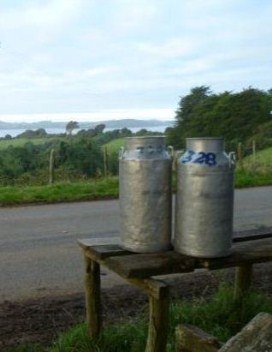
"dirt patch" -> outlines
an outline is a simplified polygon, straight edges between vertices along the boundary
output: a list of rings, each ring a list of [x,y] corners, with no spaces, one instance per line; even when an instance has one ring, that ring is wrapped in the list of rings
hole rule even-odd
[[[41,299],[36,299],[24,301],[6,301],[0,304],[0,350],[4,352],[15,346],[32,343],[40,343],[48,345],[62,332],[80,322],[84,321],[85,311],[84,293],[54,297],[45,297]],[[119,322],[135,316],[147,308],[147,296],[139,290],[129,285],[120,285],[102,290],[102,295],[103,317],[105,325]],[[208,298],[213,294],[222,280],[226,280],[232,282],[234,277],[234,270],[230,269],[215,272],[199,271],[194,274],[187,274],[168,277],[167,281],[171,286],[171,297],[173,300],[181,298],[191,299],[200,296]],[[272,263],[255,265],[253,283],[253,287],[272,296]]]

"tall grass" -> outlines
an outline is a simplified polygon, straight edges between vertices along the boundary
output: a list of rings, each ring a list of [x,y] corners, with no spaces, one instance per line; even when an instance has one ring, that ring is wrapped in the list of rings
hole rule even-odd
[[[177,303],[171,306],[172,328],[181,322],[195,325],[207,332],[216,337],[221,341],[225,342],[232,336],[241,330],[243,326],[247,324],[255,315],[262,311],[272,314],[272,299],[256,292],[250,292],[244,296],[242,302],[235,300],[232,287],[224,284],[220,287],[218,291],[214,296],[212,300],[208,301],[202,299],[198,299],[194,302],[189,302]]]
[[[267,297],[262,294],[251,292],[246,295],[241,303],[237,303],[233,296],[233,288],[230,286],[222,285],[211,300],[206,300],[202,298],[197,298],[192,301],[181,301],[172,304],[170,308],[169,329],[167,347],[167,352],[175,352],[175,329],[178,324],[185,323],[192,324],[201,328],[224,342],[234,335],[256,315],[260,312],[267,312],[272,314],[272,299]],[[102,336],[97,340],[93,340],[88,336],[86,324],[81,324],[73,328],[60,336],[56,342],[49,348],[43,348],[40,346],[25,347],[25,349],[16,349],[15,352],[141,352],[145,350],[147,334],[147,316],[141,316],[137,319],[131,320],[125,324],[108,327]]]

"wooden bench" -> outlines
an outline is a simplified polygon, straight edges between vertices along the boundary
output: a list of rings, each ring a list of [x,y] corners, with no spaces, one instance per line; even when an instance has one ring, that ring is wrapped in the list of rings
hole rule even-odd
[[[82,239],[78,241],[83,250],[85,261],[85,283],[86,305],[86,317],[90,335],[94,338],[98,337],[102,328],[101,300],[100,293],[101,288],[100,281],[100,265],[104,266],[113,272],[124,278],[127,282],[140,288],[148,294],[149,298],[149,320],[148,337],[146,347],[146,352],[163,352],[166,350],[168,319],[169,299],[169,288],[167,284],[161,280],[155,278],[158,276],[179,273],[185,273],[192,272],[197,269],[201,269],[214,270],[233,267],[237,267],[236,271],[235,288],[235,295],[237,299],[242,299],[243,294],[249,287],[251,283],[252,269],[252,265],[258,263],[268,262],[272,260],[272,232],[256,236],[241,236],[233,239],[232,255],[224,258],[209,259],[195,258],[179,254],[174,251],[150,254],[137,254],[127,251],[116,245],[94,245],[92,239]]]

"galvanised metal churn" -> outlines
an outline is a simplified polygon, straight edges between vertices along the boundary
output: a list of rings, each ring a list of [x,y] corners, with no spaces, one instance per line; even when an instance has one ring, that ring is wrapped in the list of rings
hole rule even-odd
[[[208,258],[228,256],[230,253],[232,241],[233,223],[234,179],[235,160],[233,152],[228,155],[224,152],[224,138],[186,138],[186,151],[181,157],[178,162],[177,171],[177,188],[176,203],[175,224],[174,247],[177,252],[191,256]]]
[[[171,210],[172,206],[171,183],[171,158],[165,146],[165,140],[163,136],[152,136],[150,137],[130,137],[125,139],[125,146],[120,150],[119,161],[119,192],[120,214],[120,233],[121,245],[125,248],[131,251],[141,253],[148,253],[168,250],[171,245]]]

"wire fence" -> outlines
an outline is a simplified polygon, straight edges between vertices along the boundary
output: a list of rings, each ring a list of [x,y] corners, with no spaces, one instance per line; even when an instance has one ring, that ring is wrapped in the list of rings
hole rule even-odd
[[[81,156],[86,161],[80,160],[81,154],[76,155],[73,160],[75,164],[61,163],[59,152],[52,148],[43,154],[37,154],[35,149],[31,151],[27,160],[25,154],[19,157],[16,162],[10,160],[10,168],[4,172],[0,157],[0,186],[19,185],[43,185],[52,184],[58,182],[65,182],[86,181],[91,179],[108,177],[118,175],[118,149],[112,150],[105,146],[101,146],[99,154],[92,155],[87,153]],[[235,151],[237,171],[242,171],[248,173],[259,175],[267,175],[272,177],[272,138],[259,141],[254,140],[246,144],[238,143],[227,146],[227,152]],[[173,150],[173,170],[175,173],[178,160],[185,150]],[[19,163],[29,163],[29,169],[26,167],[24,172],[16,174],[12,172],[17,168],[20,168]],[[91,162],[93,165],[92,174],[84,173],[84,168],[88,169]],[[35,160],[36,165],[42,165],[32,170],[30,160]]]

